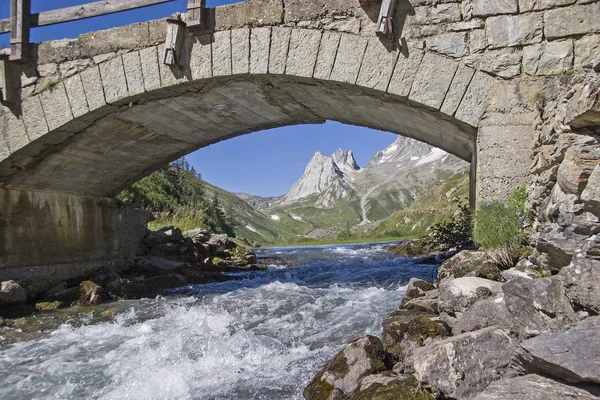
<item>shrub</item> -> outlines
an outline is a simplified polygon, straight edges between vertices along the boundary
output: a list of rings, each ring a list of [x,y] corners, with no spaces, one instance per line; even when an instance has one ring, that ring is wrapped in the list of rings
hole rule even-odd
[[[459,248],[464,247],[472,243],[472,212],[469,205],[463,204],[456,213],[447,220],[443,222],[435,224],[431,229],[430,238],[430,242],[435,246],[446,248]]]
[[[524,238],[523,226],[524,220],[524,211],[526,195],[525,191],[525,187],[521,187],[505,201],[496,200],[481,204],[474,217],[474,225],[473,238],[475,243],[482,246],[485,250],[497,249],[503,247],[514,247],[520,244]]]

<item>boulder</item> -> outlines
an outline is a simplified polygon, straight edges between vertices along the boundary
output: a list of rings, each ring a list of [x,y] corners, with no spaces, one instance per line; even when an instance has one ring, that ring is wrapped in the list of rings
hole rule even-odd
[[[236,246],[234,242],[230,241],[228,235],[224,234],[213,234],[210,238],[207,243],[209,245],[210,253],[214,256],[219,256],[223,254],[226,250],[235,248]]]
[[[583,245],[576,253],[571,264],[563,268],[559,274],[563,281],[567,297],[570,299],[575,309],[584,310],[592,314],[600,314],[600,257],[596,256],[600,253],[600,239],[596,236],[584,241]]]
[[[446,397],[457,398],[471,398],[481,391],[490,383],[503,377],[515,352],[516,346],[516,341],[510,337],[507,331],[491,327],[450,337],[415,350],[412,359],[412,365],[415,377],[425,385],[434,387],[441,391]]]
[[[564,193],[569,194],[581,195],[588,183],[588,179],[597,165],[600,158],[600,148],[595,144],[568,147],[563,160],[558,170],[557,177],[557,182]]]
[[[586,390],[571,386],[537,375],[527,375],[516,377],[503,379],[493,382],[482,392],[473,398],[473,400],[559,400],[590,400],[598,398]]]
[[[180,229],[171,226],[169,227],[165,227],[157,231],[152,231],[146,234],[142,242],[148,247],[152,247],[160,243],[177,242],[183,239],[183,236]]]
[[[27,293],[25,289],[19,284],[14,281],[10,280],[8,281],[3,281],[0,286],[0,304],[9,304],[22,303],[27,300]]]
[[[202,228],[192,229],[194,230],[185,231],[183,235],[191,239],[196,245],[201,244],[206,242],[210,239],[211,235],[211,232],[206,229]]]
[[[405,294],[401,304],[401,307],[407,302],[413,299],[419,298],[425,296],[427,291],[434,290],[435,286],[427,281],[417,278],[411,278],[407,286]]]
[[[464,277],[456,279],[446,279],[439,284],[439,306],[440,312],[444,312],[454,317],[464,312],[479,299],[487,297],[501,293],[503,284],[498,282],[493,281],[486,279],[474,277]]]
[[[459,278],[467,276],[474,277],[478,277],[503,282],[504,280],[498,267],[493,262],[488,259],[485,252],[477,251],[463,250],[451,258],[445,261],[440,267],[438,271],[438,282],[448,278]]]
[[[566,296],[562,281],[557,275],[549,278],[541,278],[532,280],[524,279],[515,279],[508,282],[502,287],[506,308],[514,319],[520,333],[526,336],[534,335],[546,331],[554,331],[559,330],[569,324],[578,320],[578,318]]]
[[[359,387],[351,398],[351,400],[384,400],[388,399],[407,400],[434,400],[437,398],[426,390],[422,388],[420,383],[413,375],[400,375],[389,371],[379,374],[369,375],[362,379]]]
[[[384,350],[393,356],[395,362],[403,361],[406,358],[408,358],[414,349],[428,344],[436,339],[446,337],[450,335],[450,328],[436,316],[411,310],[400,310],[390,314],[384,319],[383,324],[382,342]]]
[[[580,243],[586,236],[574,233],[572,230],[566,230],[562,228],[557,224],[552,224],[543,229],[539,236],[536,250],[541,253],[546,253],[548,254],[546,267],[553,272],[557,272],[570,263],[576,249]]]
[[[194,262],[198,260],[198,255],[196,251],[196,246],[191,238],[186,238],[176,242],[161,243],[153,246],[151,251],[152,255],[174,260],[185,262]],[[200,249],[204,249],[201,245]]]
[[[595,216],[600,217],[600,165],[596,165],[590,176],[586,187],[583,191],[581,195],[581,199],[584,205],[584,208],[589,212],[593,213]]]
[[[355,340],[350,343],[332,359],[327,363],[304,390],[304,396],[307,400],[328,399],[340,399],[351,396],[358,386],[361,379],[365,376],[379,373],[387,369],[385,362],[385,354],[381,341],[376,337],[368,335]]]
[[[187,263],[179,261],[168,260],[160,257],[152,256],[146,256],[142,257],[135,258],[135,264],[137,269],[142,272],[155,275],[163,274],[176,271],[177,270],[188,265]]]
[[[468,310],[463,313],[456,324],[451,328],[454,335],[470,332],[489,327],[494,326],[510,331],[514,329],[515,323],[511,315],[508,311],[504,300],[504,296],[501,294],[494,297],[479,300],[472,305]]]
[[[104,293],[104,289],[100,286],[91,281],[83,281],[79,286],[79,298],[77,304],[81,305],[94,304],[98,304],[102,300]]]
[[[533,279],[538,277],[537,273],[530,269],[531,270],[522,271],[516,268],[510,268],[510,269],[502,271],[501,273],[505,280],[505,281],[509,281],[513,279]]]
[[[600,384],[600,316],[595,316],[587,319],[564,332],[552,333],[543,333],[536,337],[527,340],[522,343],[517,357],[524,371],[528,372],[545,374],[572,383],[587,383]]]

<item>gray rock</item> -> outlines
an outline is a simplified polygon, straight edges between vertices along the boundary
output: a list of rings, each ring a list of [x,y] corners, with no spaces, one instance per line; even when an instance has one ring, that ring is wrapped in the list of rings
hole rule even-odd
[[[547,253],[549,257],[546,267],[552,271],[557,272],[570,263],[577,247],[586,236],[577,234],[569,230],[565,230],[556,224],[551,224],[542,230],[539,236],[536,250],[540,253]]]
[[[585,241],[581,247],[577,250],[572,262],[569,266],[563,268],[559,274],[563,278],[563,282],[567,296],[573,304],[575,309],[581,309],[593,314],[600,314],[600,240],[597,236],[593,236]]]
[[[187,231],[186,230],[183,235],[193,240],[194,244],[199,244],[207,242],[210,238],[211,237],[211,233],[207,230],[203,228],[199,228]]]
[[[420,347],[440,338],[446,337],[450,335],[450,328],[434,314],[427,314],[414,310],[400,310],[387,315],[383,322],[382,342],[384,350],[393,356],[395,362],[407,360],[414,349]]]
[[[436,397],[422,387],[415,377],[411,375],[399,375],[389,371],[379,374],[369,375],[362,379],[359,387],[352,396],[352,400],[392,399],[406,399],[409,395],[411,400],[434,400]]]
[[[585,188],[581,194],[581,199],[583,203],[586,210],[594,214],[595,216],[600,217],[600,165],[596,165],[596,166],[590,175],[587,184]]]
[[[150,232],[144,237],[143,241],[146,246],[151,247],[156,245],[160,243],[176,242],[184,238],[180,229],[172,227],[163,228],[157,231]]]
[[[543,34],[543,19],[541,14],[533,14],[529,14],[512,16],[502,15],[504,16],[491,17],[486,20],[486,31],[488,44],[491,49],[515,46],[521,46],[541,42]]]
[[[162,274],[175,271],[176,270],[187,265],[185,262],[169,260],[160,257],[150,256],[143,257],[138,257],[135,261],[137,269],[143,272],[153,274]]]
[[[10,304],[26,302],[27,298],[27,294],[26,290],[22,287],[15,281],[10,280],[8,281],[2,281],[0,288],[0,303]]]
[[[589,34],[600,32],[600,26],[597,22],[600,18],[600,2],[594,2],[592,4],[562,8],[546,11],[544,15],[545,23],[545,35],[548,40],[564,37]]]
[[[456,279],[447,279],[441,282],[439,288],[439,306],[440,312],[445,312],[452,316],[457,316],[464,312],[479,299],[482,294],[487,295],[491,294],[495,295],[501,293],[503,284],[501,283],[485,279],[473,277],[465,277]],[[481,288],[489,289],[489,293],[477,292]]]
[[[555,276],[550,278],[541,278],[532,280],[516,279],[507,282],[502,288],[504,295],[504,300],[508,311],[515,320],[515,325],[522,336],[530,336],[546,331],[558,331],[569,324],[579,320],[565,294],[565,290],[559,277]]]
[[[459,278],[469,276],[483,278],[502,282],[504,279],[499,268],[490,261],[485,252],[481,251],[477,251],[463,250],[451,258],[443,262],[438,271],[438,282],[448,278]]]
[[[431,283],[421,279],[417,278],[411,278],[407,286],[406,292],[402,301],[401,306],[402,307],[410,300],[426,296],[427,291],[434,290],[435,288]]]
[[[224,234],[213,234],[210,238],[207,243],[209,246],[211,253],[216,256],[220,255],[228,249],[235,248],[236,246],[234,242],[230,241],[228,235]]]
[[[597,145],[589,145],[585,146],[575,146],[567,149],[563,160],[559,168],[557,176],[557,181],[563,191],[567,194],[573,194],[580,195],[587,186],[589,177],[597,166],[600,158],[600,149],[597,148]]]
[[[419,348],[414,351],[412,363],[415,376],[427,386],[434,386],[449,398],[471,398],[486,387],[491,382],[501,378],[507,369],[510,361],[515,352],[516,343],[506,331],[494,328],[488,328],[463,334],[432,343],[428,346]]]
[[[493,382],[482,392],[473,398],[473,400],[556,400],[576,400],[574,399],[586,400],[597,399],[597,397],[585,390],[571,386],[537,375],[526,375],[517,377],[503,379]]]
[[[365,336],[355,340],[349,344],[324,366],[322,370],[316,375],[308,386],[304,389],[304,396],[306,400],[327,399],[341,399],[351,395],[357,388],[361,379],[366,376],[379,373],[386,370],[385,359],[385,354],[381,342],[377,337],[371,336]]]
[[[503,295],[499,295],[494,297],[479,300],[473,304],[470,308],[461,315],[458,321],[452,328],[452,332],[456,335],[481,329],[493,326],[509,331],[513,331],[515,326],[515,322],[511,314],[508,312]]]
[[[554,75],[564,73],[571,69],[573,65],[573,43],[570,39],[565,41],[559,41],[537,44],[525,47],[523,53],[523,71],[530,75]]]
[[[589,383],[600,384],[600,317],[591,317],[564,332],[556,333],[545,333],[523,342],[517,356],[524,370],[528,372],[541,373],[552,376],[571,383]]]
[[[432,299],[419,298],[410,300],[403,304],[402,308],[409,310],[412,310],[434,314],[439,313],[438,303],[437,299]]]
[[[585,68],[594,69],[598,72],[598,67],[600,63],[600,35],[589,35],[575,41],[575,57],[574,64],[576,68]]]
[[[516,268],[512,268],[501,272],[502,275],[505,279],[507,281],[514,279],[520,278],[525,279],[534,279],[538,277],[538,276],[534,271],[530,270],[527,272],[522,271]]]

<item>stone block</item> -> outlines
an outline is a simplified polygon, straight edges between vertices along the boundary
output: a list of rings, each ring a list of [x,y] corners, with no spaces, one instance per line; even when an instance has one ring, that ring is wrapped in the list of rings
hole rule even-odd
[[[476,29],[471,31],[469,35],[469,47],[470,53],[479,53],[484,51],[488,47],[486,33],[484,29]]]
[[[105,96],[107,104],[113,103],[126,98],[129,96],[123,63],[121,57],[116,57],[99,65],[99,69]]]
[[[231,31],[221,31],[219,32],[215,32],[213,36],[212,50],[213,70],[213,76],[231,75],[232,71],[232,63],[231,56],[232,58],[231,45]]]
[[[415,78],[426,51],[421,49],[425,47],[423,42],[423,47],[419,46],[409,49],[405,47],[401,50],[388,88],[389,92],[403,97],[407,97],[410,91]]]
[[[330,79],[341,82],[355,84],[357,80],[358,75],[365,52],[367,44],[367,39],[363,37],[343,33],[341,36],[340,43]]]
[[[542,42],[543,33],[543,21],[542,14],[531,13],[533,14],[510,16],[501,16],[491,17],[486,20],[486,28],[487,40],[490,49],[523,45]]]
[[[545,30],[545,37],[550,40],[564,37],[582,35],[600,32],[600,24],[597,22],[600,21],[600,1],[589,4],[549,10],[544,12]]]
[[[459,63],[448,58],[433,53],[427,52],[424,56],[419,69],[416,75],[409,95],[409,99],[417,103],[422,104],[435,109],[440,109],[446,94],[451,84]]]
[[[459,4],[455,3],[450,3],[448,4],[438,4],[435,7],[431,5],[420,7],[415,7],[414,12],[415,13],[413,23],[418,24],[437,24],[453,22],[457,22],[461,20],[461,13]]]
[[[145,91],[149,92],[153,90],[161,89],[160,72],[158,64],[158,59],[157,46],[153,46],[151,47],[140,50],[139,54],[140,60],[140,65],[142,70],[144,87]]]
[[[504,400],[508,399],[515,400],[571,400],[575,399],[584,400],[588,400],[597,399],[597,396],[583,389],[567,385],[551,379],[543,377],[539,375],[530,374],[528,375],[510,378],[506,378],[493,382],[483,391],[473,398],[473,400]]]
[[[271,35],[271,41],[269,59],[269,74],[284,74],[286,69],[286,63],[288,55],[291,34],[292,32],[292,28],[286,27],[273,27]]]
[[[457,109],[475,73],[475,70],[461,63],[460,63],[456,72],[449,90],[445,98],[440,111],[448,115],[453,116]]]
[[[575,68],[584,68],[595,69],[597,72],[600,68],[600,35],[587,35],[580,39],[575,41],[574,50],[575,55],[574,64]]]
[[[344,14],[355,9],[355,3],[348,2],[347,0],[285,0],[285,23],[300,21],[315,20],[330,15],[339,15]]]
[[[477,70],[474,75],[464,96],[455,114],[455,118],[477,128],[477,126],[487,107],[489,99],[491,95],[499,85],[498,81],[492,77]]]
[[[286,74],[307,77],[312,77],[319,49],[321,38],[321,32],[317,30],[301,29],[294,29],[291,33],[291,37],[289,47],[289,51],[286,64]]]
[[[284,14],[283,3],[278,1],[266,0],[252,0],[250,1],[240,2],[233,4],[228,4],[214,8],[215,28],[216,31],[220,31],[249,26],[257,27],[269,25],[278,25],[282,23],[282,19]],[[287,16],[287,3],[285,12]]]
[[[241,28],[231,30],[232,64],[232,74],[244,74],[249,73],[250,59],[250,28]]]
[[[472,15],[476,17],[480,17],[487,16],[503,14],[516,14],[518,11],[518,7],[517,0],[499,0],[495,1],[481,0],[472,0]]]
[[[270,46],[271,28],[252,28],[250,34],[250,72],[253,74],[265,74],[268,72],[269,56]]]
[[[465,64],[471,67],[488,73],[492,75],[504,78],[513,78],[521,73],[521,62],[522,58],[520,53],[521,52],[512,48],[507,48],[503,49],[488,51],[482,54],[477,54],[469,56],[463,57],[462,60]]]
[[[21,102],[22,112],[22,118],[29,137],[34,140],[44,135],[50,130],[43,110],[40,95],[28,97]]]
[[[340,41],[340,33],[325,31],[323,33],[317,59],[314,72],[314,78],[321,79],[329,79],[335,60],[337,54]]]
[[[531,11],[535,11],[548,9],[558,7],[574,4],[578,0],[519,0],[519,12],[523,13]]]
[[[399,51],[387,46],[388,43],[383,43],[379,37],[369,38],[369,41],[357,81],[357,85],[366,87],[386,92],[399,54]]]
[[[432,51],[456,58],[462,57],[467,54],[467,33],[463,32],[457,33],[447,33],[429,38],[426,41],[427,48]]]
[[[523,71],[530,75],[555,75],[564,73],[571,69],[573,65],[573,42],[570,40],[547,42],[535,45],[525,47],[523,51]]]
[[[107,104],[106,103],[103,86],[98,66],[93,66],[81,72],[80,74],[84,89],[88,106],[90,111],[93,111]]]
[[[145,90],[144,85],[144,79],[140,57],[138,50],[133,52],[127,53],[122,56],[125,72],[127,83],[128,90],[130,95],[138,95],[144,93]]]
[[[192,80],[206,79],[212,76],[212,55],[211,44],[212,40],[211,35],[205,35],[197,36],[192,39],[192,46],[190,56],[190,72]]]
[[[73,119],[73,114],[70,106],[68,97],[63,82],[60,82],[51,88],[40,93],[40,98],[48,126],[51,131],[64,125]]]
[[[27,145],[30,141],[23,118],[17,118],[8,108],[2,107],[3,112],[0,116],[0,133],[2,133],[5,140],[4,144],[8,147],[8,152],[6,149],[0,150],[2,152],[8,157],[7,153],[13,153]]]

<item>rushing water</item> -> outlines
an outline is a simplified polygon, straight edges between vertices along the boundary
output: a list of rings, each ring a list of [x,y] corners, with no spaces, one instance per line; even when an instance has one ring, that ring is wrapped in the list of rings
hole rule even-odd
[[[380,335],[382,316],[398,307],[408,281],[413,276],[430,279],[438,266],[404,258],[391,259],[382,245],[345,245],[261,250],[268,253],[275,253],[285,261],[295,261],[295,267],[272,266],[268,271],[248,273],[239,280],[181,288],[173,293],[174,297],[123,303],[114,321],[95,324],[65,324],[40,339],[15,344],[0,350],[0,399],[302,399],[302,389],[319,368],[349,340],[364,333]]]

